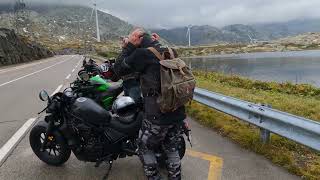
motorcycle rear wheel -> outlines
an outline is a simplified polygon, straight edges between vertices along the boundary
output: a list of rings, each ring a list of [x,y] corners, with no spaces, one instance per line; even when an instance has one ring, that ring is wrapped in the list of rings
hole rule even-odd
[[[45,151],[41,151],[41,147],[44,141],[46,131],[46,127],[38,125],[31,130],[29,138],[30,144],[33,151],[41,161],[42,161],[49,165],[55,166],[59,166],[65,163],[69,158],[71,154],[71,150],[68,147],[66,142],[64,138],[60,133],[56,132],[55,132],[51,135],[50,136],[50,141],[48,140],[47,148],[46,146],[44,150]]]

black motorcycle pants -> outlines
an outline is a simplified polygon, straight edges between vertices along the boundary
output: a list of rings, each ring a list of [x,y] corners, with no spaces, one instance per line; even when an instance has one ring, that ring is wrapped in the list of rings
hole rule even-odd
[[[161,179],[159,172],[158,161],[156,157],[155,151],[161,148],[167,157],[166,163],[166,167],[168,171],[168,180],[181,180],[181,162],[178,150],[178,146],[180,139],[179,125],[159,125],[149,120],[145,119],[143,123],[142,127],[139,133],[139,156],[141,161],[143,165],[145,174],[149,180],[156,180]]]

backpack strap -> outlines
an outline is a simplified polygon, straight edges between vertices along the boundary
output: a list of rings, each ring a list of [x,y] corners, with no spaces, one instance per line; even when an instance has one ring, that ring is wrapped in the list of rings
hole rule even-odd
[[[168,48],[170,55],[170,59],[174,59],[175,58],[174,53],[172,49],[168,47]]]
[[[158,61],[164,60],[164,59],[163,55],[159,54],[161,53],[153,47],[146,48],[149,50],[160,60]]]

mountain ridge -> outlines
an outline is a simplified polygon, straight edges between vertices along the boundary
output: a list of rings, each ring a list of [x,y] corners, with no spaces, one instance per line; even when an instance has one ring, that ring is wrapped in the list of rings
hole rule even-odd
[[[305,20],[297,20],[280,23],[265,23],[249,25],[239,24],[235,24],[229,25],[219,28],[210,25],[194,26],[191,27],[191,41],[193,45],[201,45],[221,43],[251,43],[257,41],[269,41],[310,32],[320,32],[320,20],[316,19],[307,19]],[[187,27],[177,27],[179,28],[165,29],[154,29],[151,31],[157,32],[160,36],[164,38],[170,43],[177,45],[187,45],[188,42],[186,37]]]

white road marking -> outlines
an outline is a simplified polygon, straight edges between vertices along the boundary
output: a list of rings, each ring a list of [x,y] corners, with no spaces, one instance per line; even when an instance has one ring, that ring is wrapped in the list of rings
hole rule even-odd
[[[4,83],[2,84],[0,84],[0,88],[1,87],[3,86],[14,82],[25,78],[31,76],[40,72],[51,68],[59,64],[66,62],[66,61],[70,59],[67,59],[63,61],[52,65],[48,67],[42,69],[26,75],[15,79]]]
[[[76,70],[74,69],[71,71],[74,72]]]
[[[81,59],[80,59],[77,64],[75,68],[76,70],[79,65],[80,65]],[[81,55],[81,57],[82,57],[82,56]]]
[[[27,133],[33,126],[35,123],[37,119],[38,118],[30,118],[8,141],[1,147],[0,152],[0,166],[5,162],[8,157],[19,143],[24,137]],[[63,86],[62,84],[57,87],[57,88],[51,95],[51,96],[55,94],[60,91]]]
[[[26,134],[31,128],[33,126],[37,119],[35,118],[31,118],[6,142],[6,144],[4,144],[0,150],[0,166],[2,165],[11,153],[19,143]]]
[[[57,87],[57,89],[50,95],[52,96],[60,91],[63,86],[63,84],[62,84]]]
[[[49,61],[52,61],[58,58],[59,57],[56,57],[52,59],[50,57],[50,59],[35,63],[28,64],[22,65],[18,67],[14,67],[7,69],[0,70],[0,74],[8,72],[15,70],[17,70],[33,66],[45,63]]]
[[[76,64],[75,68],[76,70],[79,65],[79,63],[77,63],[77,66]]]
[[[71,74],[70,74],[65,78],[68,79],[71,77]]]

